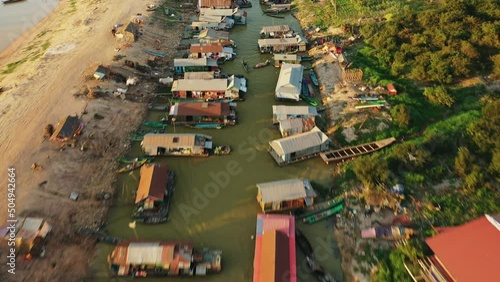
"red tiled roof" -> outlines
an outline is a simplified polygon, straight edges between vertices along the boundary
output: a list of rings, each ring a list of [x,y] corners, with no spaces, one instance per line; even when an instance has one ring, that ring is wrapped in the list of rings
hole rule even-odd
[[[500,224],[497,216],[492,217],[487,215],[460,226],[454,228],[448,229],[444,232],[426,240],[427,243],[438,259],[454,279],[461,282],[490,282],[499,281],[498,269],[500,268]]]

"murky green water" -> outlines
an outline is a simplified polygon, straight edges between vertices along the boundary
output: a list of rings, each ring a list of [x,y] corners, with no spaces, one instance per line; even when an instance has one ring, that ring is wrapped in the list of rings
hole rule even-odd
[[[233,149],[232,154],[227,156],[215,156],[207,158],[163,158],[158,161],[166,163],[177,173],[173,205],[168,223],[159,225],[136,225],[137,236],[142,240],[191,240],[196,246],[223,249],[223,270],[220,274],[208,276],[204,278],[183,278],[182,281],[252,281],[253,269],[253,258],[255,241],[250,238],[255,234],[256,218],[259,208],[255,197],[257,193],[256,183],[299,177],[309,178],[313,181],[326,185],[331,184],[331,168],[319,158],[279,168],[267,151],[269,141],[280,137],[278,130],[272,127],[272,104],[287,104],[274,101],[274,90],[280,69],[270,66],[260,69],[252,69],[247,73],[242,69],[241,59],[246,60],[251,65],[271,59],[271,55],[262,55],[258,52],[257,43],[261,26],[287,24],[297,31],[301,29],[298,22],[288,14],[284,20],[265,16],[254,0],[254,8],[247,9],[249,16],[248,26],[237,26],[231,30],[231,37],[237,45],[237,58],[234,62],[226,63],[221,69],[226,73],[244,74],[249,80],[249,90],[246,101],[239,103],[237,109],[239,124],[219,130],[198,130],[194,131],[211,135],[216,145],[230,145]],[[333,236],[333,229],[331,219],[312,225],[296,224],[306,235],[317,250],[316,255],[323,266],[336,278],[341,281],[340,259]],[[137,170],[133,175],[121,177],[117,190],[117,205],[110,212],[108,230],[111,234],[125,238],[134,239],[136,235],[128,226],[133,205],[133,193],[137,186],[139,174]],[[94,264],[96,281],[110,281],[106,258],[114,247],[103,245],[98,248],[97,259]],[[297,262],[299,281],[316,281],[306,267],[304,256],[298,252]],[[193,130],[178,126],[175,132],[193,132]],[[155,121],[158,119],[158,114],[151,113],[147,120]],[[130,154],[139,154],[139,149],[135,148]],[[171,126],[166,132],[174,132]]]

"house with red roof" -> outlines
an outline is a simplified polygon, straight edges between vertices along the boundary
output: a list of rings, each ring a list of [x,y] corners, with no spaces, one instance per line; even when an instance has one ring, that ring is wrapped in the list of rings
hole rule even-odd
[[[426,240],[427,244],[432,250],[435,255],[419,260],[420,268],[420,275],[416,277],[412,275],[415,281],[449,282],[493,282],[500,281],[500,215],[493,216],[489,215],[485,215],[477,219],[462,225],[454,227],[442,228],[436,228],[438,234]]]
[[[253,282],[297,282],[296,257],[295,232],[295,221],[294,217],[289,215],[259,214],[257,217],[255,253],[254,258],[254,269]]]

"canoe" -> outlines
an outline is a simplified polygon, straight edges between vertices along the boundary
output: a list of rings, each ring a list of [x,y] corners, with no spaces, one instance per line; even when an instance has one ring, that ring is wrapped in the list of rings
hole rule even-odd
[[[312,215],[316,214],[322,211],[333,208],[338,205],[343,203],[344,199],[341,197],[337,198],[335,198],[324,202],[313,205],[313,206],[302,209],[302,214],[301,214],[296,217],[300,219],[303,218],[308,217]]]
[[[313,57],[311,56],[301,56],[301,61],[312,61],[313,59]]]
[[[261,68],[266,66],[270,64],[270,62],[271,61],[267,60],[266,61],[262,63],[262,62],[255,65],[254,68]]]
[[[222,129],[223,126],[221,124],[217,123],[209,123],[205,124],[186,124],[187,127],[199,129]]]
[[[143,160],[141,161],[131,163],[133,164],[128,164],[124,167],[118,170],[117,169],[117,173],[120,173],[129,172],[139,168],[147,162],[147,160]]]
[[[338,205],[332,208],[321,212],[304,218],[303,221],[305,223],[312,224],[332,216],[339,212],[343,209],[343,205],[341,204],[342,205]]]
[[[300,99],[301,98],[306,102],[312,106],[314,107],[318,106],[318,103],[309,97],[304,95],[300,95]]]
[[[217,146],[214,150],[214,155],[226,155],[230,154],[231,150],[230,146]]]
[[[308,240],[302,232],[297,228],[295,230],[295,234],[296,242],[301,250],[304,254],[305,256],[314,257],[314,254],[312,246]]]
[[[144,122],[143,125],[148,127],[159,128],[167,127],[167,124],[160,122]]]
[[[264,14],[270,17],[277,18],[285,19],[284,18],[286,17],[277,15],[266,13]]]
[[[319,82],[314,72],[315,71],[310,71],[309,74],[311,78],[312,82],[315,86],[319,87]]]
[[[307,96],[305,97],[309,96],[309,89],[307,85],[306,79],[304,77],[302,81],[302,86],[301,90],[302,96]]]
[[[242,60],[242,62],[243,68],[246,69],[244,70],[248,72],[249,70],[248,65],[246,61]]]
[[[384,107],[385,105],[385,100],[379,100],[375,101],[368,101],[356,104],[353,106],[357,109],[372,108],[377,108]]]
[[[167,56],[166,54],[153,51],[152,50],[144,49],[144,53],[145,52],[148,54],[159,57],[164,58]]]
[[[124,157],[120,157],[116,159],[118,162],[126,164],[132,164],[135,162],[141,162],[143,161],[150,162],[155,159],[153,158],[155,157],[138,157],[130,158]]]

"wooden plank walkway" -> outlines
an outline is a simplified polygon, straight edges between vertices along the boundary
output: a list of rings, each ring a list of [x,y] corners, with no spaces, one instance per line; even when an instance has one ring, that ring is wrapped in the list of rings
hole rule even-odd
[[[332,150],[320,153],[321,158],[328,164],[331,162],[337,162],[356,157],[366,154],[374,152],[383,148],[390,145],[396,141],[394,137],[389,138],[373,142],[363,144],[355,146],[343,148],[336,150]]]

